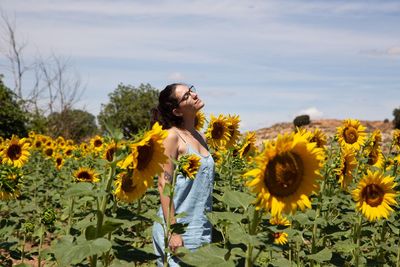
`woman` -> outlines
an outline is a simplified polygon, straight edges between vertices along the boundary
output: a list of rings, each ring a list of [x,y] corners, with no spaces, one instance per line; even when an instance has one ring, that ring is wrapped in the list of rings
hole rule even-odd
[[[192,250],[211,242],[211,226],[206,217],[205,213],[211,211],[213,182],[214,176],[214,162],[208,150],[204,135],[195,130],[195,121],[196,113],[205,105],[196,93],[194,87],[179,83],[175,83],[167,86],[160,92],[158,108],[153,111],[153,123],[157,121],[162,125],[164,129],[168,129],[168,136],[164,141],[165,153],[170,159],[163,166],[164,171],[160,176],[158,180],[158,189],[160,194],[161,206],[158,212],[158,216],[162,218],[164,222],[167,217],[170,198],[163,195],[163,192],[165,184],[171,182],[174,169],[173,161],[186,154],[195,154],[201,158],[200,162],[201,164],[195,179],[190,179],[182,175],[178,175],[176,181],[175,191],[171,213],[171,224],[176,223],[187,223],[188,227],[183,235],[174,234],[170,237],[169,248],[173,251],[182,246]],[[162,226],[158,223],[154,223],[153,230],[153,242],[156,254],[160,257],[157,262],[158,266],[162,266],[164,251],[164,232]],[[169,257],[168,262],[171,266],[178,266],[179,259],[175,257]],[[175,219],[175,215],[183,212],[187,213],[187,217]]]

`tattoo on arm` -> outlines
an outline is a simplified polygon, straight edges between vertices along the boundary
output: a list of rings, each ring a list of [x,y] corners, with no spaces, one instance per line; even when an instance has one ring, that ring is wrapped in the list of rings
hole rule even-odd
[[[170,183],[171,181],[172,183],[172,176],[166,171],[164,171],[164,179]]]

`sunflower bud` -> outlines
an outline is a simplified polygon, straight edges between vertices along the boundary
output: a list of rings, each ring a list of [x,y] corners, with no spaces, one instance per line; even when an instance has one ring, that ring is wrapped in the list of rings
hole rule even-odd
[[[56,218],[56,216],[55,211],[51,208],[49,208],[45,210],[42,215],[41,222],[46,225],[51,225],[55,222]]]
[[[25,233],[33,233],[35,228],[35,224],[31,222],[25,222],[23,226],[24,228]]]

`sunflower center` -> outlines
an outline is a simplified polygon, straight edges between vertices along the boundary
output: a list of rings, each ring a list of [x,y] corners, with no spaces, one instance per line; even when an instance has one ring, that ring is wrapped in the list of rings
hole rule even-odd
[[[114,161],[113,160],[113,157],[116,150],[115,147],[113,147],[109,148],[106,152],[106,159],[110,162]]]
[[[310,140],[311,143],[314,142],[316,143],[318,148],[322,148],[323,147],[322,142],[322,140],[316,136],[313,136]]]
[[[276,239],[280,238],[281,234],[280,232],[275,232],[277,233],[273,233],[273,238]]]
[[[48,156],[52,156],[54,151],[52,148],[48,148],[45,150],[45,154]]]
[[[137,168],[139,170],[144,170],[150,162],[152,158],[154,152],[153,147],[154,145],[152,140],[150,139],[148,144],[138,147],[138,156],[137,161],[138,159]]]
[[[7,156],[12,160],[18,160],[21,156],[21,154],[22,150],[20,145],[16,144],[11,144],[7,151]]]
[[[80,179],[90,181],[92,177],[87,171],[82,171],[78,173],[77,177]]]
[[[94,144],[95,147],[101,147],[103,143],[102,142],[101,140],[97,139],[96,139],[93,144]]]
[[[378,206],[382,203],[384,196],[384,190],[379,186],[375,184],[369,184],[369,185],[365,187],[365,188],[362,192],[362,196],[369,206],[374,207]]]
[[[288,152],[276,156],[270,161],[266,167],[265,176],[264,182],[270,193],[275,196],[281,197],[285,197],[295,193],[301,184],[304,172],[304,168],[303,163],[300,157],[294,153]]]
[[[213,139],[218,139],[222,138],[222,137],[224,133],[224,125],[221,124],[223,123],[216,122],[213,124],[213,128],[211,134]]]
[[[345,142],[349,144],[352,144],[356,142],[358,138],[358,133],[356,129],[352,127],[347,127],[349,128],[345,128],[344,131],[343,135],[344,135]]]
[[[56,161],[57,166],[60,166],[62,163],[62,158],[57,158]]]
[[[37,148],[40,148],[42,146],[42,142],[41,141],[37,141],[35,144],[36,149]]]
[[[134,191],[136,187],[137,186],[133,184],[133,180],[127,175],[124,175],[122,179],[121,189],[125,192],[129,192],[127,193]]]
[[[249,151],[251,147],[251,146],[252,145],[248,144],[244,147],[243,152],[243,156],[247,155],[247,154]]]
[[[348,167],[346,159],[345,160],[345,161],[343,165],[344,165],[342,171],[342,175],[345,176],[346,176]]]
[[[373,165],[377,163],[379,156],[378,152],[374,150],[372,150],[368,156],[368,163],[369,165]]]

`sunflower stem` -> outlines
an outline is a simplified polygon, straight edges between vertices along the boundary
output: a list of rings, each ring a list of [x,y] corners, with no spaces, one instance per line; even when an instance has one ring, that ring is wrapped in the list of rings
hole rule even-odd
[[[172,182],[169,194],[169,202],[166,221],[166,227],[164,237],[164,249],[163,266],[169,266],[168,261],[168,252],[167,250],[169,246],[169,242],[171,237],[171,218],[172,218],[171,214],[173,202],[174,193],[177,175],[178,173],[178,167],[176,167],[174,171],[173,176]]]
[[[397,247],[398,245],[397,256],[396,263],[396,267],[400,267],[400,232],[399,234],[398,239],[398,243]]]
[[[261,217],[260,214],[259,210],[254,209],[253,214],[253,216],[249,224],[249,234],[252,235],[256,235],[256,232],[259,221]],[[246,259],[246,267],[250,267],[253,266],[253,261],[252,257],[253,249],[254,248],[250,241],[247,246]]]
[[[395,179],[397,175],[397,170],[399,162],[398,164],[397,160],[394,165],[394,166],[392,175]]]
[[[316,214],[313,227],[312,236],[312,241],[311,254],[315,254],[316,252],[316,242],[317,236],[318,220],[316,220],[320,217],[322,202],[322,195],[325,189],[325,180],[323,180],[321,184],[321,189],[318,195],[318,199],[317,204]],[[314,262],[312,259],[312,266]]]
[[[354,266],[358,267],[359,266],[359,262],[360,246],[360,240],[362,224],[362,216],[363,215],[359,214],[358,222],[356,225],[355,231],[356,239],[356,247],[354,252],[355,256],[354,262]]]
[[[21,262],[24,263],[25,249],[26,241],[26,237],[27,233],[25,232],[23,236],[23,241],[21,249]]]
[[[381,246],[383,244],[385,237],[387,228],[386,227],[386,223],[387,222],[383,221],[383,224],[381,228],[381,233],[379,243],[380,247],[379,248],[378,259],[378,263],[383,265],[384,261],[384,251]]]
[[[72,223],[74,207],[75,202],[75,198],[73,197],[72,196],[70,203],[69,215],[68,220],[67,230],[66,234],[69,234],[70,232],[71,227]]]
[[[115,164],[111,164],[109,168],[109,172],[107,180],[106,191],[105,189],[106,194],[102,198],[100,209],[98,209],[97,214],[96,237],[96,238],[100,237],[104,219],[105,212],[107,204],[108,197],[110,192],[113,179],[115,171]],[[92,266],[96,267],[97,263],[97,254],[93,256],[91,267]]]

